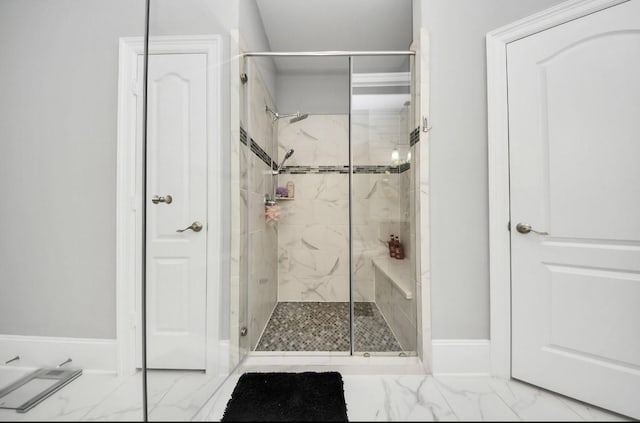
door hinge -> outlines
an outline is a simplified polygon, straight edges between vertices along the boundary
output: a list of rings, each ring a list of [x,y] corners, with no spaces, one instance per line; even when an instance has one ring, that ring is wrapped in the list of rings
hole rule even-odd
[[[511,230],[511,222],[509,221],[507,225],[507,228],[510,233]]]

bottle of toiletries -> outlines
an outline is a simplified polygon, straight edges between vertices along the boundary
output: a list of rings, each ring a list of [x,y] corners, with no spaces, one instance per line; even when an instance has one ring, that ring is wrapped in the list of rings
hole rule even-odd
[[[287,184],[288,198],[294,198],[295,196],[295,191],[294,182],[292,181],[288,181]]]
[[[394,236],[392,233],[390,236],[389,242],[388,240],[389,255],[391,258],[395,258],[395,249]]]
[[[402,243],[398,240],[397,242],[396,259],[402,260],[405,258],[404,247]]]

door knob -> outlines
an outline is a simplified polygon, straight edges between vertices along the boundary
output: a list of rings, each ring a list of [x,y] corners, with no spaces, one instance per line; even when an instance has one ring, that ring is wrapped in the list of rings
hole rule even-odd
[[[540,235],[548,235],[548,232],[537,231],[537,230],[532,229],[531,225],[526,223],[519,223],[516,225],[516,229],[519,233],[526,234],[533,232]]]
[[[192,230],[195,232],[200,232],[203,228],[203,224],[201,223],[202,222],[194,221],[191,225],[183,229],[179,229],[175,231],[180,233],[183,232],[184,232],[188,230]]]
[[[157,196],[152,197],[152,202],[155,204],[162,203],[171,204],[172,202],[172,197],[171,195],[161,196],[155,195]]]

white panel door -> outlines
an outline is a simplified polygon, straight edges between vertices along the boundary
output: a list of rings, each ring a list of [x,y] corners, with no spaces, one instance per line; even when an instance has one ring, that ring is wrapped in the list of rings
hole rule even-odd
[[[512,297],[512,377],[640,419],[640,0],[632,0],[511,43],[507,46],[511,193]],[[543,234],[516,230],[517,223],[525,223]]]
[[[207,102],[207,58],[205,54],[151,54],[149,58],[148,92],[147,203],[147,355],[149,368],[176,369],[205,369],[206,274],[207,158],[207,129],[206,124]],[[166,198],[170,194],[173,202],[152,202],[155,196]],[[192,229],[176,232],[193,225]]]

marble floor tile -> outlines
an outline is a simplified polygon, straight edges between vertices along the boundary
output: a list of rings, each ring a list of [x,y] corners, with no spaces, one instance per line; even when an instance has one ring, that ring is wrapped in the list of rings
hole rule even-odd
[[[558,395],[559,400],[564,403],[581,417],[585,421],[624,421],[631,422],[635,420],[628,417],[613,413],[595,406],[578,401],[573,399]]]
[[[87,414],[117,388],[124,380],[113,375],[99,374],[84,374],[73,381],[26,413],[18,413],[13,410],[0,410],[0,421],[28,421],[57,420],[64,421],[83,420]]]
[[[550,392],[538,389],[514,380],[509,381],[488,377],[435,376],[429,375],[359,375],[342,373],[349,421],[477,421],[486,420],[517,421],[538,420],[543,421],[564,420],[571,415],[573,421],[634,421],[629,419]],[[205,406],[195,420],[204,421],[220,421],[227,403],[242,372],[230,376],[227,381]],[[306,369],[271,368],[263,371],[303,371]],[[312,371],[332,371],[336,369],[326,368]],[[252,372],[256,369],[245,369]]]
[[[491,379],[488,384],[518,416],[521,420],[530,421],[548,420],[569,421],[573,421],[581,417],[569,407],[559,400],[557,396],[551,394],[529,385],[511,380]]]
[[[83,420],[113,421],[129,421],[142,419],[142,378],[140,373],[130,377],[111,394],[107,397],[90,412]],[[150,414],[159,404],[164,404],[163,401],[169,394],[184,378],[187,372],[179,371],[150,371],[148,375],[148,405]]]
[[[233,373],[220,388],[209,400],[202,408],[199,413],[195,415],[193,421],[220,421],[224,413],[227,404],[231,397],[233,391],[242,373]]]
[[[581,420],[590,421],[607,420],[624,421],[628,419],[586,404],[516,380],[507,380],[495,378],[489,379],[489,385],[518,416],[523,421],[570,421]]]
[[[491,378],[469,377],[461,377],[457,376],[445,377],[442,376],[435,378],[437,387],[444,397],[458,419],[464,421],[478,421],[482,420],[499,421],[515,421],[520,420],[515,413],[490,386],[489,382]]]
[[[444,398],[435,385],[433,377],[425,375],[397,376],[365,376],[343,375],[345,394],[349,419],[351,421],[441,421],[456,420],[456,417]]]
[[[191,420],[209,400],[212,395],[216,390],[224,381],[225,377],[220,376],[214,377],[208,376],[201,372],[183,372],[182,376],[175,380],[175,381],[158,403],[150,410],[149,417],[149,421],[184,421]]]
[[[429,421],[444,420],[573,421],[631,421],[635,420],[517,381],[486,377],[374,374],[342,373],[349,421]],[[102,374],[85,374],[24,415],[11,410],[0,410],[0,421],[142,420],[140,373],[124,378]],[[240,368],[226,379],[211,377],[200,372],[180,371],[150,371],[149,376],[149,421],[220,421],[227,403],[242,372],[257,370]],[[334,371],[330,366],[272,367],[256,371]],[[0,381],[16,380],[22,373],[15,370],[0,369]]]
[[[97,421],[137,421],[141,420],[143,416],[142,399],[142,378],[140,372],[127,378],[110,394],[84,416],[82,420]],[[153,387],[159,385],[150,383],[149,396],[150,404],[155,404],[162,394]]]
[[[0,421],[49,421],[53,420],[70,421],[86,420],[113,421],[133,421],[142,419],[142,380],[141,373],[128,377],[117,377],[113,375],[97,374],[84,374],[38,405],[27,413],[17,413],[13,410],[0,410]],[[148,375],[149,397],[149,419],[159,421],[190,421],[209,400],[211,396],[225,379],[224,377],[211,377],[202,372],[186,371],[171,371],[151,370]],[[15,380],[26,372],[0,371],[0,375],[4,386],[6,381]]]

